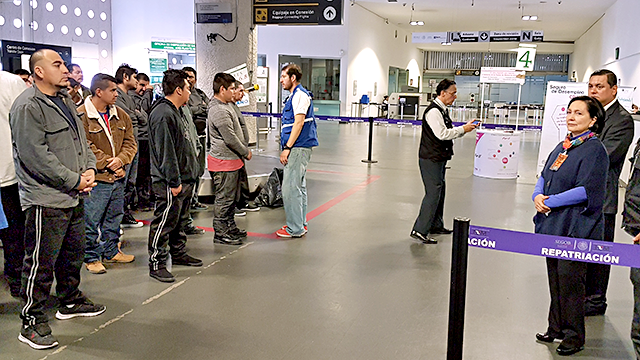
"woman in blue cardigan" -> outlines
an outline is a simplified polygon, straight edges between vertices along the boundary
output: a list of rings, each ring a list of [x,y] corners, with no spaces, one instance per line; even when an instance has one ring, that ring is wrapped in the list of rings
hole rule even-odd
[[[581,95],[571,100],[568,107],[566,120],[569,133],[564,141],[552,151],[538,180],[532,197],[537,211],[534,220],[536,233],[599,240],[603,240],[604,230],[603,208],[607,173],[609,162],[606,150],[601,142],[595,135],[604,125],[605,112],[600,102],[593,98]],[[562,341],[556,350],[559,355],[570,355],[584,349],[585,337],[584,310],[586,263],[583,262],[546,258],[551,300],[547,332],[535,334],[538,341],[550,343],[557,339]]]

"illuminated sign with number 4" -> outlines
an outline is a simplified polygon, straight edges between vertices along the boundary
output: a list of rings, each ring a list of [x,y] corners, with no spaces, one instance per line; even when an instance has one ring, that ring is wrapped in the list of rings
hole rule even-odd
[[[519,47],[518,52],[516,64],[516,69],[521,70],[530,71],[534,71],[534,63],[536,52],[536,48],[530,47]]]

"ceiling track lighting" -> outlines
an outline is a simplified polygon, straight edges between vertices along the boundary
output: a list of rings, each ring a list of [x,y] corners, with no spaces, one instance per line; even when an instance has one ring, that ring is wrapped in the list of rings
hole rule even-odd
[[[521,9],[521,19],[524,21],[536,21],[538,20],[538,16],[536,15],[525,15],[524,13],[525,9],[521,2],[519,1],[518,5],[518,9]]]
[[[411,8],[411,13],[410,20],[409,24],[412,26],[422,26],[424,25],[424,21],[414,21],[413,18],[413,13],[415,9],[415,3],[412,3]]]

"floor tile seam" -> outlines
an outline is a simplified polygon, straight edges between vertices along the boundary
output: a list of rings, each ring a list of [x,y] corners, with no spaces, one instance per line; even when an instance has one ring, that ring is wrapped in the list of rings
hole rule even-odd
[[[40,360],[46,360],[50,356],[59,354],[65,350],[71,345],[78,343],[84,340],[86,336],[94,335],[95,334],[132,313],[136,309],[134,308],[107,321],[99,326],[88,334],[73,341],[70,344],[62,346],[54,351],[39,359]],[[173,284],[159,293],[149,298],[141,303],[140,307],[147,305],[158,299],[176,289],[184,284],[192,278],[192,275],[175,284]],[[236,253],[254,243],[255,242],[249,242],[235,249],[227,254],[222,256],[200,270],[193,275],[194,276],[200,275],[205,270],[217,264]]]

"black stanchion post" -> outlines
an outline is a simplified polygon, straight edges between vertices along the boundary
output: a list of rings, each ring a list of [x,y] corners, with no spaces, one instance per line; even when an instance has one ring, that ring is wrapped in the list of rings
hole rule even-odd
[[[470,220],[467,218],[454,218],[454,225],[452,250],[451,273],[450,298],[448,335],[447,354],[447,360],[462,360],[463,350],[464,327],[466,295],[467,266],[468,252],[468,243]]]
[[[376,160],[372,160],[372,149],[373,129],[374,124],[373,119],[373,117],[369,117],[369,128],[368,149],[368,156],[366,160],[363,159],[362,162],[367,163],[377,163],[377,161]]]

